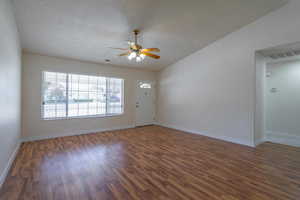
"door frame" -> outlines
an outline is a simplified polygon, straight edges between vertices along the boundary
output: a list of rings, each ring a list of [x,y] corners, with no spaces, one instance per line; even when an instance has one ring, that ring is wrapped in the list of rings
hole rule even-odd
[[[137,122],[137,108],[136,106],[138,94],[139,84],[141,82],[151,83],[152,88],[151,89],[153,90],[154,100],[154,115],[153,124],[155,124],[156,116],[156,102],[157,104],[156,97],[156,81],[154,80],[136,80],[135,85],[135,97],[134,101],[135,115],[135,127],[138,127]]]
[[[270,141],[271,142],[294,146],[299,146],[299,140],[295,144],[294,139],[285,139],[283,143],[281,137],[279,141],[276,137],[271,137],[267,134],[266,125],[266,117],[265,108],[266,104],[265,99],[266,99],[265,95],[266,73],[266,67],[267,63],[275,62],[272,59],[266,56],[262,53],[266,50],[275,49],[285,48],[287,46],[296,44],[300,44],[300,42],[293,42],[295,43],[284,44],[276,46],[270,47],[264,49],[256,50],[254,54],[255,63],[255,67],[254,76],[255,76],[254,83],[254,107],[252,119],[253,119],[252,141],[252,146],[255,147],[264,142]],[[276,61],[283,61],[290,60],[290,58],[281,58]]]

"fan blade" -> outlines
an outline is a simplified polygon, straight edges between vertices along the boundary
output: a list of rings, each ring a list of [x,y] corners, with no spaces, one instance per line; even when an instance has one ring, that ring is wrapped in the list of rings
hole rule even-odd
[[[126,56],[130,55],[131,52],[129,50],[128,52],[120,54],[118,55],[121,56]]]
[[[143,52],[152,52],[150,51],[156,52],[160,52],[160,49],[156,48],[148,48],[140,50]]]
[[[160,57],[160,56],[150,53],[145,52],[141,52],[141,54],[151,57],[155,59],[159,59]]]
[[[121,48],[110,47],[108,47],[112,49],[123,50],[128,50],[128,48]]]

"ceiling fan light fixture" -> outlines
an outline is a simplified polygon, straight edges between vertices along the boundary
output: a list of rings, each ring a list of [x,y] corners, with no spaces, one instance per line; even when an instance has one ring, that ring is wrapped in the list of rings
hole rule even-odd
[[[137,61],[135,62],[140,62],[144,60],[146,56],[142,54],[139,55],[135,54],[131,55],[131,53],[128,57],[129,60],[135,59]]]
[[[147,55],[145,55],[140,52],[139,52],[136,57],[136,62],[140,62],[144,60],[146,56]]]
[[[128,57],[129,60],[133,60],[131,59],[136,58],[137,55],[136,52],[131,52],[129,56]]]
[[[138,56],[136,58],[136,62],[140,62],[144,59],[142,57]]]
[[[143,59],[145,59],[146,56],[144,54],[140,54],[140,57]]]

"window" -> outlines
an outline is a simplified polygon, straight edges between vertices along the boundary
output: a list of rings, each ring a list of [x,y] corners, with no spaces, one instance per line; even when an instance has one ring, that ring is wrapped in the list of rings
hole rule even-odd
[[[139,85],[140,89],[141,88],[151,89],[151,83],[140,82]]]
[[[42,118],[48,119],[82,117],[93,116],[106,116],[122,114],[123,112],[123,87],[124,81],[123,79],[84,75],[49,72],[43,72],[43,84],[42,88],[43,92],[42,103]]]

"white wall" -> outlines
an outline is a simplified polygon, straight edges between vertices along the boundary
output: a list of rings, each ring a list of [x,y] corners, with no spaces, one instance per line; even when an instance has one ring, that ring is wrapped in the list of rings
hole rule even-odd
[[[273,141],[275,137],[277,139],[281,138],[283,140],[279,143],[293,144],[296,145],[297,143],[300,147],[300,122],[299,124],[300,114],[300,60],[296,61],[289,61],[274,63],[267,64],[267,72],[271,75],[266,78],[265,98],[266,132],[267,139]],[[278,91],[275,92],[271,92],[272,88],[274,88]]]
[[[9,165],[13,158],[13,154],[18,146],[19,142],[20,132],[20,93],[21,72],[19,39],[12,8],[9,0],[0,0],[0,31],[1,35],[0,40],[0,95],[1,93],[0,102],[0,187],[4,179]]]
[[[255,51],[269,47],[300,41],[300,19],[300,0],[291,0],[288,4],[251,24],[246,26],[239,30],[185,58],[163,70],[159,75],[158,108],[158,120],[160,124],[210,136],[238,143],[254,146],[254,122],[255,100]]]
[[[23,94],[22,99],[23,106],[22,121],[22,136],[25,140],[40,139],[67,135],[71,135],[96,131],[131,127],[135,125],[135,89],[137,80],[145,80],[156,81],[156,72],[145,71],[134,69],[114,67],[110,66],[78,61],[74,60],[58,58],[25,53],[22,58],[23,64],[23,86],[22,90]],[[97,118],[75,119],[53,120],[41,120],[41,78],[42,71],[64,72],[114,77],[119,77],[124,79],[124,90],[125,94],[124,99],[125,103],[124,114],[120,116]]]

